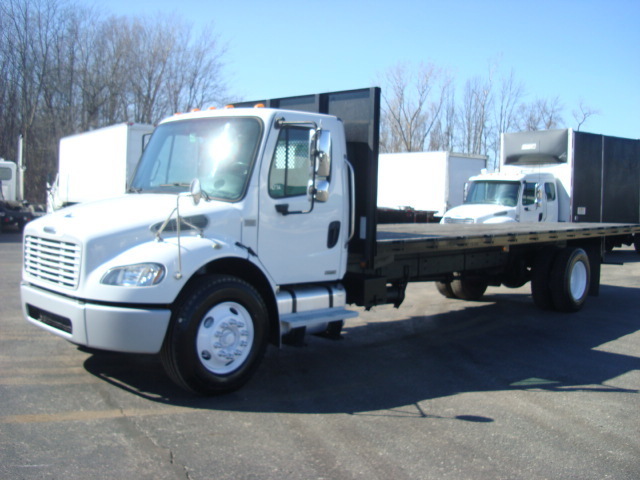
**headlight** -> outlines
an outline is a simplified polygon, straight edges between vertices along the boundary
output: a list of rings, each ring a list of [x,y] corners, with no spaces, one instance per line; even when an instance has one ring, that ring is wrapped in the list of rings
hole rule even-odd
[[[154,263],[139,264],[123,266],[110,269],[102,278],[101,283],[108,285],[130,287],[143,287],[156,285],[163,280],[165,273],[165,269],[162,265]]]

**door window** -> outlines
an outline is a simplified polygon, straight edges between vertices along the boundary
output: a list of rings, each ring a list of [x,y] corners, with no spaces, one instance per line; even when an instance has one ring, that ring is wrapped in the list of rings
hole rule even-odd
[[[526,206],[535,204],[536,192],[536,184],[531,182],[526,182],[524,186],[523,195],[523,205]]]
[[[294,127],[286,127],[281,130],[271,164],[269,175],[269,193],[272,198],[279,198],[306,195],[310,178],[310,171],[309,138],[310,133],[309,129]]]
[[[556,197],[556,191],[555,184],[551,183],[545,183],[545,189],[546,197],[548,201],[555,201]]]

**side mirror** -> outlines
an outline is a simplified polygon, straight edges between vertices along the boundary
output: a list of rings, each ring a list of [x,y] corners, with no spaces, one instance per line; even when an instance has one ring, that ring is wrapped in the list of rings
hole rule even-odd
[[[327,177],[330,175],[331,167],[331,136],[330,132],[321,129],[315,132],[315,146],[314,151],[316,175],[320,177]]]
[[[541,184],[536,184],[535,189],[535,199],[534,201],[537,206],[541,203],[542,203],[543,195],[543,189]]]
[[[191,182],[190,187],[190,194],[192,198],[193,202],[194,205],[198,205],[202,198],[202,191],[200,182],[198,178],[196,178]]]

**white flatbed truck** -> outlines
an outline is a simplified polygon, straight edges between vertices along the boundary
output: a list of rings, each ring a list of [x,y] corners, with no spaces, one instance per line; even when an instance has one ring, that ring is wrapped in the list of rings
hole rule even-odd
[[[366,89],[261,101],[263,109],[247,102],[231,108],[173,116],[159,124],[148,143],[126,196],[73,206],[27,224],[24,237],[24,265],[21,292],[24,317],[30,322],[83,347],[114,351],[159,354],[170,377],[183,388],[205,395],[228,392],[243,386],[259,365],[268,344],[297,343],[307,333],[324,333],[331,337],[339,336],[344,320],[358,315],[346,306],[401,305],[408,282],[435,281],[443,294],[464,299],[479,299],[488,285],[520,286],[531,280],[534,301],[543,308],[570,311],[580,310],[588,294],[597,294],[605,237],[640,231],[640,225],[595,224],[447,225],[430,224],[376,225],[376,208],[380,89]]]

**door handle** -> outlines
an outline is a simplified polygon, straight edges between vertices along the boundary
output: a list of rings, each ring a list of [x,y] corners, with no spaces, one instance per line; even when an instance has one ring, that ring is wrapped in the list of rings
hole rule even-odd
[[[340,221],[335,221],[330,223],[328,230],[327,243],[327,248],[330,249],[334,247],[337,243],[339,238],[340,228],[341,224]]]

